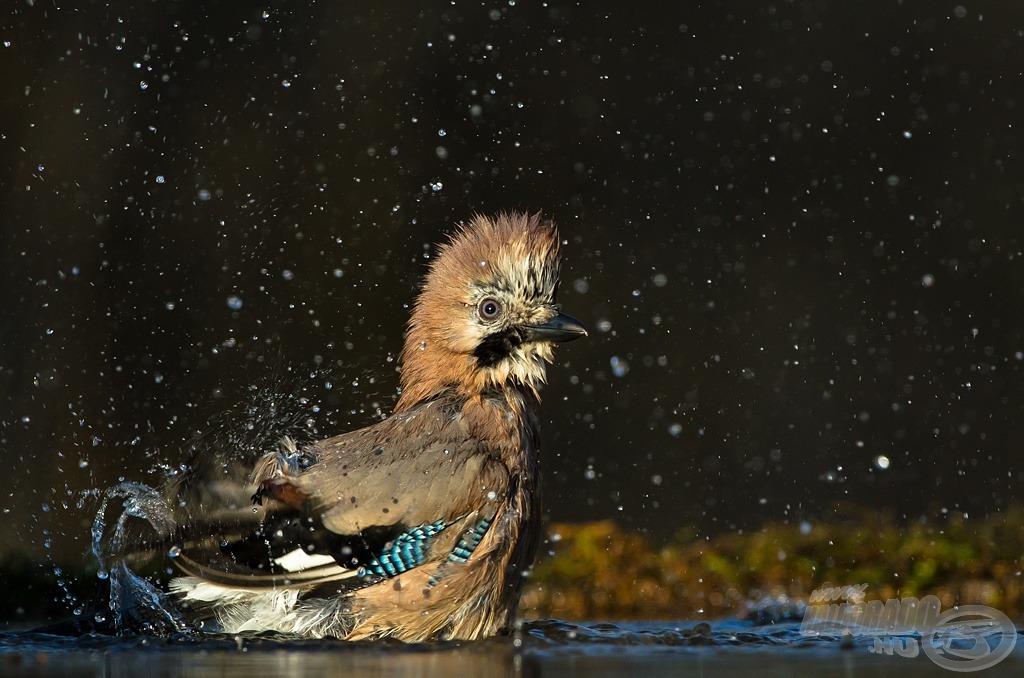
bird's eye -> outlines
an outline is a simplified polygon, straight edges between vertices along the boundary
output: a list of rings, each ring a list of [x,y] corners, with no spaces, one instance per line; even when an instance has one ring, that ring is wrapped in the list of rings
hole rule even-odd
[[[502,310],[500,302],[492,298],[485,298],[478,304],[478,313],[481,318],[485,320],[494,320],[499,316]]]

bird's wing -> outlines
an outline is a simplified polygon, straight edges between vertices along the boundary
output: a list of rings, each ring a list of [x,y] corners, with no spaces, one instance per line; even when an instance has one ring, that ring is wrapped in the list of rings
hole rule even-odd
[[[467,434],[457,417],[452,415],[440,404],[430,404],[356,432],[317,443],[306,450],[315,458],[305,471],[287,481],[297,493],[307,498],[310,507],[321,514],[324,526],[339,534],[358,533],[371,527],[396,524],[415,525],[453,518],[477,510],[503,496],[508,484],[507,468],[495,459],[482,441]]]
[[[392,576],[420,564],[441,548],[457,562],[466,556],[466,535],[487,530],[510,483],[506,466],[488,453],[485,443],[467,434],[458,417],[440,403],[432,403],[364,429],[319,442],[301,449],[289,444],[261,459],[254,472],[255,500],[267,502],[265,518],[259,528],[216,549],[179,553],[178,563],[183,571],[216,584],[247,587],[333,585],[355,586],[360,582]]]

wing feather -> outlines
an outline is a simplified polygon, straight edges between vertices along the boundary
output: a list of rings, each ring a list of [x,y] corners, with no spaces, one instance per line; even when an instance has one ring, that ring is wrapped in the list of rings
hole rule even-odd
[[[510,486],[507,467],[489,454],[483,442],[469,435],[457,414],[442,401],[435,401],[367,428],[299,448],[289,441],[257,462],[252,477],[255,484],[254,502],[270,497],[260,526],[242,538],[199,549],[182,549],[175,559],[182,572],[217,585],[244,589],[307,588],[324,585],[358,587],[422,563],[435,548],[437,561],[445,559],[479,515],[492,515]],[[408,535],[431,525],[444,525],[423,541],[413,560],[397,567],[395,544],[411,548]],[[298,550],[304,558],[286,560]]]

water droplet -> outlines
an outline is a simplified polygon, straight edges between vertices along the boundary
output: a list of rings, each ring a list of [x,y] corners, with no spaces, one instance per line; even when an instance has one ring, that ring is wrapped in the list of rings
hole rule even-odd
[[[233,310],[238,310],[242,308],[243,304],[242,300],[239,296],[235,295],[231,295],[227,297],[226,302],[229,308]]]
[[[883,455],[878,455],[874,460],[875,466],[880,470],[887,470],[890,466],[890,460],[887,456]]]
[[[624,359],[614,355],[610,360],[610,364],[614,375],[620,378],[625,376],[628,374],[630,367],[629,363]]]

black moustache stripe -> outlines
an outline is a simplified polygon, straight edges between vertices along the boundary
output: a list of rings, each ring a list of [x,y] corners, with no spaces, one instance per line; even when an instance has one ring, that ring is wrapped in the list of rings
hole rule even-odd
[[[479,367],[492,367],[505,358],[511,355],[513,351],[521,345],[523,340],[521,335],[517,328],[510,328],[485,337],[475,349],[473,354],[477,361]]]

